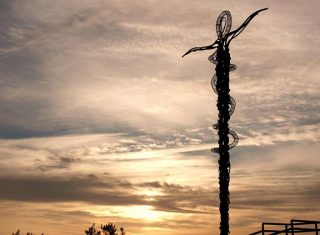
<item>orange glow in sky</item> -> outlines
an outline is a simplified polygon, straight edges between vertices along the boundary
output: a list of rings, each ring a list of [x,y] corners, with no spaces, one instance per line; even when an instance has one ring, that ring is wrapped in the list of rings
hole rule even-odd
[[[293,218],[302,219],[320,219],[319,131],[320,126],[319,79],[319,1],[286,0],[282,1],[228,0],[113,1],[43,0],[18,1],[2,0],[0,4],[0,91],[0,234],[8,235],[20,229],[22,233],[78,235],[91,225],[112,222],[125,228],[128,235],[180,235],[191,234],[204,235],[219,234],[219,209],[218,156],[209,151],[218,144],[217,133],[210,127],[217,121],[216,96],[209,85],[215,69],[207,59],[211,52],[194,53],[182,59],[182,55],[191,47],[208,45],[216,40],[215,21],[220,12],[227,9],[233,14],[233,28],[238,27],[248,15],[258,9],[269,7],[268,11],[259,14],[231,45],[231,61],[239,67],[230,76],[231,95],[237,100],[237,106],[229,125],[240,135],[239,145],[231,151],[230,216],[231,234],[245,234],[256,231],[264,221],[288,221]]]

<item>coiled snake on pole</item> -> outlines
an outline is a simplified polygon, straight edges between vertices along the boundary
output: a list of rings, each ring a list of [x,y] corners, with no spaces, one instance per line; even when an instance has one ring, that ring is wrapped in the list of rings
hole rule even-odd
[[[235,147],[238,143],[239,142],[239,138],[236,132],[229,129],[229,134],[233,137],[233,141],[230,145],[229,143],[229,149],[231,149]],[[231,96],[230,95],[229,112],[229,118],[234,113],[236,105],[236,103],[235,99]],[[211,86],[214,92],[214,93],[218,95],[217,86],[216,88],[217,82],[217,77],[215,73],[211,80]],[[212,63],[216,65],[217,63],[216,57],[217,53],[217,51],[215,51],[212,55],[208,57],[208,60]],[[229,69],[230,72],[236,70],[237,66],[234,64],[230,64]],[[215,153],[219,153],[219,148],[212,148],[211,151]],[[217,123],[212,126],[212,128],[218,130],[219,128],[218,123]]]
[[[192,52],[204,50],[209,50],[218,48],[220,44],[223,46],[224,50],[228,49],[230,42],[242,32],[247,26],[252,19],[260,12],[269,9],[265,8],[257,11],[251,14],[242,24],[239,28],[235,30],[230,32],[232,24],[232,19],[230,11],[223,11],[217,19],[216,24],[216,30],[218,38],[214,43],[208,46],[196,47],[192,48],[183,55],[182,57]],[[229,145],[229,149],[233,148],[238,144],[239,138],[235,131],[229,130],[228,134],[233,137],[233,142]],[[229,109],[229,117],[232,115],[235,109],[236,103],[234,98],[230,96]],[[212,88],[215,93],[218,94],[216,84],[217,86],[217,78],[216,74],[212,77],[211,84]],[[211,63],[217,65],[217,50],[208,58]],[[237,66],[233,64],[230,64],[229,69],[230,72],[236,70]],[[215,153],[219,153],[219,148],[214,148],[210,150]],[[214,124],[212,129],[219,129],[218,124]]]

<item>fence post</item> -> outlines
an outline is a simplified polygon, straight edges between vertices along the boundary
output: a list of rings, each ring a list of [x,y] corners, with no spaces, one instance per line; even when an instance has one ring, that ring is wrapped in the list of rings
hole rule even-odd
[[[291,235],[294,235],[294,227],[293,220],[291,220]]]

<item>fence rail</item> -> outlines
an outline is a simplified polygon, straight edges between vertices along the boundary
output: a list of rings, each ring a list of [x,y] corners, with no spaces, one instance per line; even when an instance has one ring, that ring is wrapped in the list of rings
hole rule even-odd
[[[261,230],[255,232],[248,235],[255,235],[259,234],[266,235],[275,235],[280,234],[293,235],[299,233],[312,233],[316,235],[320,235],[320,221],[304,220],[291,219],[290,223],[280,223],[266,222],[262,223],[262,227]]]

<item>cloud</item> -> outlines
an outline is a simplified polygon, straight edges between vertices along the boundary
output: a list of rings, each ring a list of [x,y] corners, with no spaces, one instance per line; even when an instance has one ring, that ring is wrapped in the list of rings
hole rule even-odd
[[[46,178],[42,177],[26,176],[22,177],[2,176],[0,183],[2,187],[7,189],[1,193],[0,198],[7,200],[11,200],[35,202],[58,202],[79,201],[93,203],[99,203],[109,205],[114,205],[123,204],[127,205],[134,204],[140,204],[144,201],[135,196],[128,193],[118,191],[118,187],[130,187],[130,183],[122,182],[114,179],[110,179],[104,183],[89,175],[88,177],[77,178],[75,177],[64,178],[54,177]],[[98,189],[106,189],[102,191]]]
[[[36,159],[36,163],[37,163],[39,169],[43,171],[47,171],[51,169],[60,169],[69,168],[72,164],[77,163],[82,160],[79,158],[70,157],[62,156],[58,156],[52,155],[54,156],[48,157],[45,161],[38,159]]]
[[[194,189],[172,184],[156,182],[147,182],[136,184],[116,179],[107,175],[103,175],[103,179],[92,174],[82,177],[71,176],[57,177],[43,177],[23,175],[18,177],[2,175],[0,178],[0,185],[4,190],[1,192],[0,197],[3,200],[27,202],[39,203],[76,202],[85,202],[91,204],[96,204],[106,206],[146,205],[154,206],[154,210],[158,210],[167,212],[188,213],[208,213],[199,209],[195,208],[212,205],[212,200],[207,197],[212,194],[204,190]],[[154,196],[150,196],[134,193],[145,188],[151,188],[160,189],[164,195]]]
[[[130,205],[150,205],[157,211],[185,213],[212,213],[212,208],[217,206],[218,195],[217,190],[211,186],[218,183],[216,179],[208,185],[208,181],[201,182],[197,185],[192,186],[185,183],[181,184],[171,183],[164,181],[143,181],[135,179],[129,180],[120,180],[113,176],[117,171],[108,171],[108,174],[98,175],[91,173],[85,176],[76,176],[64,173],[64,178],[49,175],[42,177],[35,175],[1,175],[1,184],[3,188],[1,199],[22,201],[41,202],[85,202],[90,204],[119,206]],[[269,211],[280,207],[284,211],[298,210],[299,206],[303,210],[313,210],[314,205],[317,201],[318,176],[317,167],[313,164],[316,160],[317,143],[305,142],[302,147],[288,142],[283,144],[260,146],[240,146],[231,152],[232,157],[231,186],[232,204],[234,209],[257,209]],[[197,155],[210,159],[211,154],[202,150],[181,151],[176,150],[178,154],[186,155],[194,159]],[[180,167],[187,169],[188,165],[182,162],[189,162],[188,158],[182,159],[173,154],[180,162]],[[57,161],[67,165],[74,163],[73,159],[57,158]],[[199,170],[205,175],[207,171],[213,171],[203,164]],[[123,161],[113,161],[113,169],[119,168]],[[159,163],[159,159],[148,158],[140,161],[154,161]],[[196,161],[191,168],[195,171]],[[51,168],[60,168],[61,166],[55,165]],[[46,172],[50,172],[50,163]],[[95,172],[101,172],[98,167]],[[290,155],[290,161],[287,160]]]
[[[89,5],[85,3],[77,4],[60,2],[52,3],[48,2],[28,4],[17,4],[13,2],[4,2],[2,28],[5,37],[1,39],[5,54],[2,58],[0,65],[3,73],[1,110],[3,114],[1,122],[2,138],[11,138],[91,133],[111,133],[132,132],[143,129],[153,133],[168,131],[172,129],[198,128],[200,123],[206,123],[208,117],[214,118],[215,114],[211,106],[215,101],[208,84],[211,76],[209,63],[203,63],[200,54],[182,60],[178,59],[189,44],[205,43],[212,38],[210,25],[216,16],[206,6],[211,3],[205,1],[201,4],[183,4],[179,1],[170,2],[155,10],[153,4],[147,3],[141,4],[130,1],[125,4],[101,1]],[[312,113],[317,107],[317,102],[298,103],[306,98],[317,100],[317,94],[312,87],[305,88],[297,75],[303,73],[305,65],[314,70],[306,74],[310,83],[314,83],[317,72],[316,61],[305,64],[306,51],[310,50],[311,46],[302,50],[293,50],[299,46],[283,47],[290,43],[302,44],[299,34],[292,30],[287,30],[289,37],[294,37],[298,40],[288,40],[287,44],[280,43],[286,35],[275,31],[288,26],[285,21],[294,20],[287,16],[275,27],[279,6],[275,6],[268,12],[255,20],[245,32],[246,37],[239,37],[238,47],[234,48],[234,56],[238,69],[233,76],[241,78],[233,81],[233,93],[238,101],[237,111],[238,119],[250,121],[254,115],[260,114],[260,118],[266,119],[279,110],[275,115],[286,119],[290,117],[281,111],[285,106],[287,113],[300,119],[302,112]],[[234,25],[239,24],[257,3],[243,5],[243,10],[235,9]],[[232,9],[236,7],[230,2],[225,4],[218,4],[215,8],[223,7],[227,5]],[[260,27],[262,36],[253,34]],[[289,76],[291,80],[291,88],[287,87]],[[291,11],[297,13],[296,8],[292,7]],[[283,56],[273,57],[278,52]],[[309,24],[315,16],[311,15]],[[262,49],[264,56],[259,56]],[[263,49],[259,43],[266,45]],[[262,38],[270,34],[274,36]],[[203,17],[204,13],[210,17]]]

